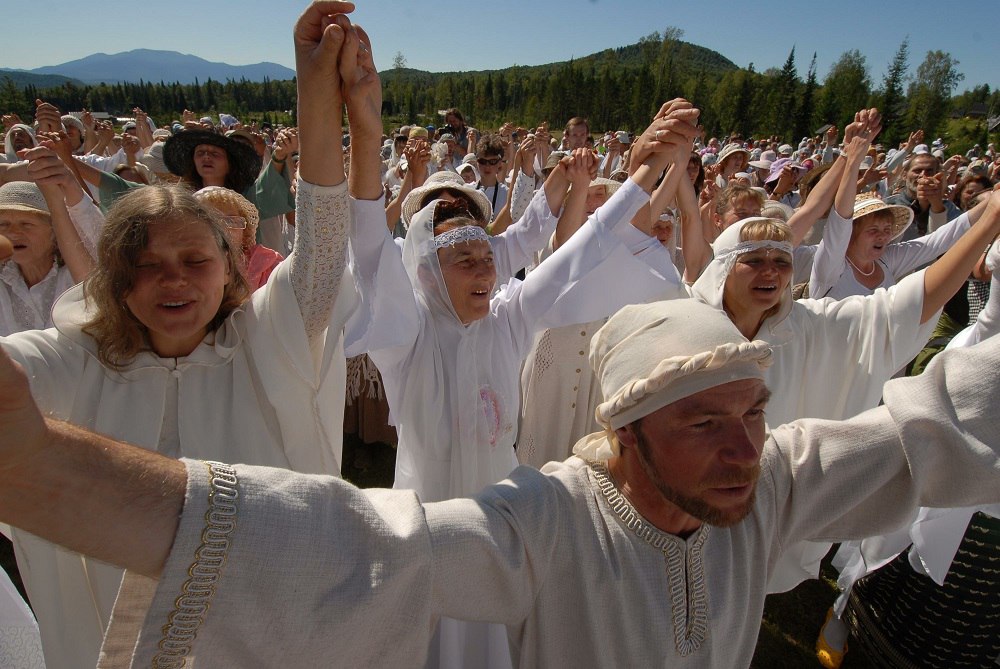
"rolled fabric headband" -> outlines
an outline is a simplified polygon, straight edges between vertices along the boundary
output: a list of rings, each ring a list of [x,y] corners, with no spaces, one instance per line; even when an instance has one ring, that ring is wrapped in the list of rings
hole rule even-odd
[[[607,429],[618,429],[671,403],[710,388],[734,381],[751,378],[762,378],[762,368],[770,366],[772,354],[771,345],[762,341],[747,342],[722,344],[711,350],[691,356],[676,356],[662,360],[653,370],[648,377],[634,380],[598,406],[595,415],[598,422]]]
[[[442,248],[453,246],[460,243],[475,241],[480,241],[489,242],[489,236],[483,228],[475,225],[465,225],[453,229],[436,236],[427,241],[427,252],[436,251]]]

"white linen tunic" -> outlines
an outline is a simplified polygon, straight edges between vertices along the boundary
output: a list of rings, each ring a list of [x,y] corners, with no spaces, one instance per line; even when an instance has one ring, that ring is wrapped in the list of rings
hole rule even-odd
[[[756,643],[768,578],[785,545],[805,539],[835,540],[869,535],[900,526],[916,506],[978,505],[1000,499],[1000,425],[991,412],[1000,400],[1000,377],[975,372],[1000,367],[1000,341],[940,356],[921,377],[889,382],[885,405],[845,423],[806,420],[774,431],[764,447],[756,501],[748,518],[730,528],[702,527],[685,540],[654,529],[592,468],[576,457],[540,472],[526,467],[474,498],[421,505],[411,491],[357,490],[336,479],[236,466],[236,528],[229,537],[228,562],[212,579],[213,591],[189,602],[205,612],[196,636],[184,642],[169,623],[205,530],[211,480],[206,463],[188,462],[188,492],[177,535],[159,583],[130,574],[118,603],[102,669],[151,666],[164,638],[179,640],[179,650],[212,669],[316,666],[317,660],[334,667],[420,667],[431,621],[438,614],[506,623],[516,667],[686,667],[730,669],[748,665]]]
[[[98,360],[95,341],[80,330],[86,316],[81,285],[66,293],[54,308],[55,329],[26,332],[0,339],[0,346],[25,367],[36,403],[48,415],[139,446],[179,456],[231,460],[339,476],[342,435],[345,365],[340,336],[350,302],[337,302],[330,323],[310,345],[303,314],[321,307],[311,302],[316,293],[294,291],[289,260],[277,267],[268,283],[236,310],[186,358],[161,358],[149,351],[140,353],[120,371],[109,370]],[[123,572],[15,529],[12,533],[20,571],[40,625],[47,664],[56,669],[93,668]],[[299,239],[320,257],[314,261],[323,266],[324,292],[336,291],[345,264],[348,212],[346,187],[322,188],[299,182]],[[325,243],[319,243],[311,232],[325,227]]]

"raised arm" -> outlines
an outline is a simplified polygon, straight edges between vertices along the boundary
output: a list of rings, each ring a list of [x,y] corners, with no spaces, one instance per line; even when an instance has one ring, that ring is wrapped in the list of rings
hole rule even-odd
[[[316,2],[305,11],[295,26],[294,38],[296,57],[300,159],[295,244],[288,260],[290,280],[302,315],[307,335],[311,340],[323,333],[327,327],[346,264],[350,205],[342,185],[345,181],[344,161],[341,140],[341,123],[343,104],[340,61],[346,37],[342,14],[353,10],[353,4],[346,2]]]
[[[38,186],[48,206],[58,249],[75,282],[83,281],[90,272],[93,266],[94,258],[82,239],[71,218],[67,206],[78,204],[83,197],[83,193],[68,169],[51,149],[44,147],[37,147],[27,151],[25,156],[29,161],[28,167],[29,175]],[[67,192],[72,202],[67,200]]]
[[[562,159],[568,163],[572,162],[572,168],[567,170],[566,165],[561,162],[555,170],[566,170],[571,184],[560,215],[553,238],[552,246],[554,251],[563,245],[587,220],[586,204],[589,186],[593,176],[588,169],[583,169],[581,161],[589,154],[589,149],[578,149],[573,151],[573,161],[568,158]],[[591,164],[596,163],[595,159],[591,158]]]
[[[833,208],[830,212],[821,240],[816,248],[809,280],[809,289],[811,297],[820,298],[826,296],[839,280],[846,268],[846,255],[853,228],[852,224],[854,205],[857,189],[857,172],[870,143],[869,139],[858,136],[853,138],[846,148],[844,163]]]
[[[1000,197],[994,192],[990,197],[982,214],[977,222],[940,258],[928,267],[924,274],[924,300],[921,323],[925,322],[935,315],[965,282],[984,249],[1000,232]]]

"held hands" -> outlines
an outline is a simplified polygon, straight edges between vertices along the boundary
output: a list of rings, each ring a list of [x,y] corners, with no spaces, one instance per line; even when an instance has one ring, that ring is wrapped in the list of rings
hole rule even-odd
[[[279,162],[284,162],[290,156],[299,151],[299,145],[298,130],[295,128],[287,128],[280,131],[275,139],[272,154],[273,159]]]
[[[859,137],[866,141],[865,152],[867,148],[882,129],[880,112],[875,108],[863,109],[856,113],[854,121],[845,128],[844,138],[845,148],[855,137]]]
[[[383,131],[381,117],[382,96],[381,83],[374,62],[370,38],[361,26],[351,23],[345,15],[337,15],[334,20],[344,32],[344,40],[339,59],[339,69],[342,82],[343,95],[346,100],[352,138],[365,138],[377,143],[380,139]]]
[[[68,165],[68,161],[73,160],[73,149],[68,139],[68,136],[63,132],[48,132],[46,133],[40,133],[37,135],[40,145],[45,147],[50,150]],[[29,154],[25,154],[26,159]]]
[[[678,98],[662,105],[648,128],[637,137],[633,145],[629,168],[630,172],[634,171],[654,153],[664,153],[679,145],[684,146],[689,153],[699,130],[697,123],[701,112],[686,100]]]
[[[6,132],[10,130],[14,125],[19,124],[23,124],[23,122],[20,118],[16,113],[12,113],[8,114],[4,114],[2,117],[3,130]]]
[[[63,130],[60,111],[54,105],[44,102],[40,99],[36,99],[35,104],[36,104],[35,117],[38,132],[57,132]]]
[[[24,154],[24,158],[28,160],[27,170],[30,180],[37,184],[43,191],[48,187],[57,187],[63,190],[75,183],[75,179],[67,166],[52,147],[50,141],[45,141],[42,146],[37,147],[27,150]]]
[[[596,176],[599,164],[599,159],[592,151],[586,148],[574,149],[571,155],[563,159],[566,163],[566,169],[567,177],[573,187],[585,189],[588,188],[590,183]]]
[[[917,181],[917,199],[923,208],[928,203],[938,209],[940,205],[943,205],[943,186],[942,181],[945,176],[944,172],[936,175],[925,177],[920,177]]]
[[[343,103],[343,96],[339,63],[340,53],[345,41],[344,27],[336,22],[336,17],[354,11],[354,4],[350,2],[318,1],[312,3],[301,15],[294,28],[293,35],[296,57],[296,70],[301,92],[299,97],[301,105],[304,98],[316,104],[325,103],[325,107],[339,110]]]

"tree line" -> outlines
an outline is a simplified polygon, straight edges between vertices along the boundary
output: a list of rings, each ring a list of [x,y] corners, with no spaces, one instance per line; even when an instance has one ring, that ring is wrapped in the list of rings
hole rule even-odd
[[[637,131],[645,127],[658,102],[682,95],[703,109],[702,121],[709,135],[780,136],[791,143],[829,122],[843,128],[858,108],[878,106],[885,120],[882,143],[896,144],[918,127],[930,138],[945,133],[952,110],[963,111],[977,104],[1000,111],[1000,92],[984,85],[953,95],[964,77],[956,60],[943,51],[929,51],[909,78],[909,40],[903,40],[881,81],[873,82],[866,57],[856,49],[844,52],[821,81],[817,73],[815,52],[801,77],[794,46],[783,66],[758,73],[752,63],[741,69],[714,52],[680,40],[683,32],[675,27],[643,38],[639,43],[563,63],[480,72],[430,73],[405,68],[405,56],[397,54],[394,68],[382,73],[384,91],[383,114],[387,128],[404,124],[439,125],[439,111],[453,106],[462,110],[470,124],[483,128],[499,127],[505,120],[528,126],[547,119],[556,129],[572,116],[586,116],[595,130],[622,129]],[[92,109],[126,116],[138,105],[163,124],[187,108],[199,113],[226,112],[245,119],[294,122],[295,81],[207,81],[193,84],[140,82],[80,86],[69,83],[42,90],[29,86],[19,90],[9,78],[0,85],[0,108],[29,118],[37,97],[67,109]],[[985,118],[963,139],[983,143],[988,140]]]

